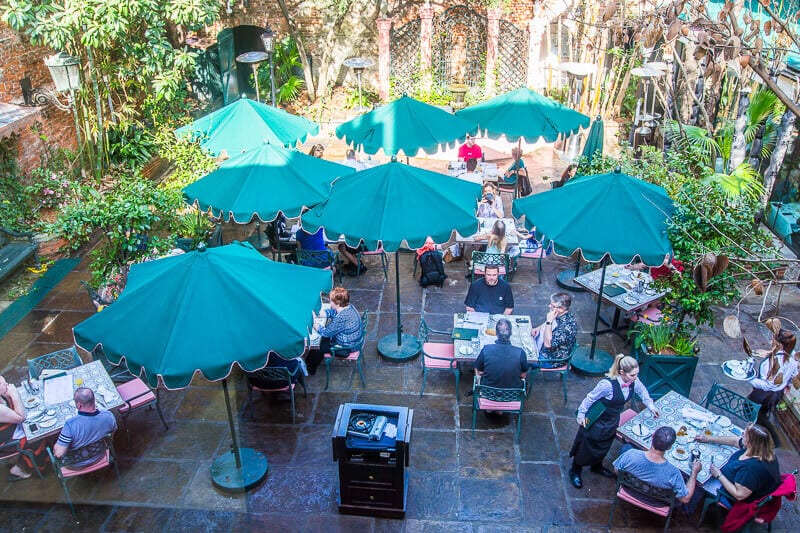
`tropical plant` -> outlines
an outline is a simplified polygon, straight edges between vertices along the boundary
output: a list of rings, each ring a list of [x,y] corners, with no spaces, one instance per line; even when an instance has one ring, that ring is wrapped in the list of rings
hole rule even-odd
[[[142,168],[152,157],[155,150],[155,143],[151,134],[145,128],[125,120],[125,123],[114,124],[107,130],[107,139],[108,143],[107,152],[110,165],[122,165],[134,169]]]
[[[177,233],[180,238],[191,239],[191,248],[194,249],[200,244],[208,240],[214,228],[213,222],[209,218],[207,214],[195,208],[190,208],[183,213],[180,217],[177,224]]]
[[[636,323],[629,331],[628,336],[634,348],[642,353],[653,354],[691,356],[696,354],[695,347],[697,341],[691,333],[673,323],[663,320],[658,324],[646,324],[642,322]]]
[[[276,103],[287,103],[295,101],[300,95],[305,83],[302,74],[302,65],[296,43],[292,37],[287,37],[282,40],[276,41],[274,45],[273,58],[275,78],[276,98]],[[269,100],[270,90],[270,73],[269,62],[264,61],[260,64],[257,72],[262,100]]]

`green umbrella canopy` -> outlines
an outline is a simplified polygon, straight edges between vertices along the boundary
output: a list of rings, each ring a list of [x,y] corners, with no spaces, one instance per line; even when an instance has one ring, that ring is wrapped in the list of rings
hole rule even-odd
[[[530,143],[536,142],[539,138],[543,138],[548,142],[554,142],[560,134],[570,134],[589,126],[590,121],[589,117],[562,105],[527,88],[523,87],[458,111],[456,115],[478,123],[481,130],[486,132],[489,137],[495,139],[505,135],[506,139],[513,142],[521,138]]]
[[[401,151],[408,156],[415,156],[420,149],[429,154],[435,152],[440,145],[465,140],[467,133],[474,134],[477,130],[477,126],[473,121],[458,117],[441,109],[406,96],[398,99],[343,124],[336,128],[336,137],[343,138],[348,145],[359,147],[366,153],[375,154],[381,149],[388,155],[396,155]]]
[[[266,142],[283,146],[305,141],[307,135],[319,133],[318,125],[304,118],[293,115],[276,107],[244,98],[206,115],[188,125],[175,130],[175,136],[180,137],[201,138],[201,146],[216,156],[224,149],[232,156],[259,146]]]
[[[586,158],[588,163],[591,163],[598,150],[601,156],[603,152],[604,136],[604,127],[603,122],[599,116],[598,116],[592,124],[588,134],[586,142],[583,149],[582,156]]]
[[[267,144],[236,156],[226,161],[216,170],[183,189],[184,195],[189,203],[196,202],[202,211],[211,210],[214,215],[241,223],[248,223],[255,214],[263,221],[272,221],[281,211],[290,218],[299,216],[304,207],[316,205],[327,197],[331,183],[336,177],[356,172],[354,168],[310,156],[294,150]]]
[[[429,235],[435,242],[445,242],[450,238],[454,229],[463,235],[472,235],[479,229],[474,209],[482,188],[478,184],[396,162],[395,161],[340,178],[334,182],[328,199],[302,215],[302,226],[312,233],[322,226],[330,238],[343,235],[351,246],[355,246],[362,240],[369,249],[376,249],[380,240],[387,251],[397,251],[404,239],[412,249],[421,247]]]
[[[236,363],[245,371],[253,371],[265,366],[269,352],[274,351],[286,359],[302,355],[312,320],[311,311],[321,308],[320,292],[331,290],[332,280],[329,271],[269,261],[247,244],[235,242],[222,247],[206,249],[135,265],[131,269],[126,288],[117,302],[75,326],[73,332],[77,345],[90,351],[100,344],[112,362],[124,358],[132,373],[139,376],[143,370],[149,384],[156,387],[159,375],[167,387],[172,389],[186,387],[198,371],[211,381],[227,378]]]
[[[567,256],[580,249],[586,261],[600,261],[605,254],[610,254],[612,262],[619,264],[630,263],[637,255],[647,265],[661,265],[666,254],[672,253],[667,233],[667,222],[673,211],[673,203],[663,188],[618,172],[606,174],[586,176],[572,180],[564,187],[515,200],[513,204],[513,214],[517,217],[526,216],[526,224],[554,241],[556,254]]]

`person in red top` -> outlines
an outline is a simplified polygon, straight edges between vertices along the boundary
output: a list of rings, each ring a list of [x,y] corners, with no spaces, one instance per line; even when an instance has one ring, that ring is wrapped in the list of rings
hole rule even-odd
[[[670,260],[669,255],[666,255],[663,263],[657,267],[649,267],[649,273],[654,280],[663,277],[670,277],[675,273],[682,274],[684,270],[684,266],[682,262],[674,258]],[[643,270],[648,267],[642,263],[626,264],[626,268],[630,270]]]
[[[466,143],[459,148],[458,155],[458,160],[463,162],[471,159],[482,160],[483,154],[481,148],[475,144],[475,140],[474,136],[468,134],[466,138]]]

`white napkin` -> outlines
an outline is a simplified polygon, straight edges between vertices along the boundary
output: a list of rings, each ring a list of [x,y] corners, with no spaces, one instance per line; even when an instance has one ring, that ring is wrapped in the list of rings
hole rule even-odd
[[[681,413],[684,418],[696,420],[709,423],[713,422],[717,418],[713,415],[690,407],[684,407],[681,411]]]

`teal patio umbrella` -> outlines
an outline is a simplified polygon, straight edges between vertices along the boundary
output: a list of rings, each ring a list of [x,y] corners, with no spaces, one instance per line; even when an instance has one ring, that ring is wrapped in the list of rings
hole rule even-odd
[[[549,142],[554,142],[560,134],[571,134],[589,126],[590,121],[588,117],[530,89],[524,87],[471,106],[457,112],[456,115],[479,124],[479,128],[491,138],[496,139],[504,135],[508,141],[518,141],[524,138],[526,142],[532,143],[542,138]]]
[[[440,145],[464,141],[468,133],[473,135],[478,129],[474,121],[456,116],[439,108],[419,101],[405,95],[396,100],[355,118],[339,126],[335,130],[337,137],[344,139],[347,144],[362,149],[365,153],[374,154],[382,149],[386,155],[395,156],[401,151],[407,156],[415,156],[420,149],[429,154],[434,153]]]
[[[595,156],[596,155],[602,155],[604,142],[604,124],[599,114],[592,124],[587,137],[582,154],[582,155],[590,164]]]
[[[258,147],[267,142],[281,146],[291,146],[298,142],[304,142],[307,136],[317,134],[320,127],[315,123],[272,106],[245,98],[237,101],[204,116],[187,125],[175,130],[175,135],[180,138],[187,137],[200,140],[200,145],[216,157],[223,149],[231,156]]]
[[[429,236],[437,243],[448,242],[454,230],[463,235],[472,235],[478,231],[478,222],[475,215],[476,201],[481,191],[481,185],[396,162],[392,162],[340,178],[334,182],[328,199],[302,215],[301,224],[305,230],[312,233],[322,226],[331,239],[343,235],[348,245],[355,247],[361,242],[374,251],[382,242],[384,250],[396,253],[404,242],[412,249],[421,248]],[[420,346],[418,339],[411,334],[403,334],[400,313],[399,254],[395,253],[395,268],[397,292],[397,336],[391,335],[379,340],[378,351],[386,358],[398,361],[410,360],[418,353]]]
[[[673,203],[663,188],[616,171],[611,173],[581,177],[568,182],[566,186],[515,200],[513,204],[513,214],[517,217],[526,216],[526,225],[553,241],[557,255],[569,256],[578,250],[586,261],[602,263],[602,270],[599,294],[602,294],[607,263],[627,264],[639,257],[644,264],[655,266],[662,264],[666,255],[671,254],[672,249],[667,233],[667,225],[674,209]],[[592,344],[590,351],[579,350],[573,358],[573,367],[587,374],[594,375],[606,372],[612,362],[610,354],[596,351],[596,340],[602,297],[598,296]]]
[[[281,211],[288,218],[298,217],[303,209],[317,204],[326,198],[330,190],[330,184],[337,177],[355,172],[354,168],[313,157],[295,150],[269,144],[262,145],[224,161],[219,168],[183,189],[184,196],[189,203],[196,203],[201,211],[210,210],[214,216],[240,223],[249,223],[255,214],[263,222],[274,220]]]
[[[321,304],[320,293],[329,291],[332,285],[331,272],[269,261],[248,244],[235,242],[222,247],[206,249],[135,265],[131,268],[126,288],[116,303],[75,326],[73,330],[76,344],[90,352],[99,346],[114,364],[123,360],[133,374],[141,376],[154,388],[160,381],[170,390],[187,387],[197,372],[212,381],[222,380],[233,443],[232,451],[217,458],[212,468],[212,478],[217,485],[229,489],[247,489],[262,479],[267,469],[267,459],[259,452],[238,446],[226,379],[236,364],[247,373],[264,367],[271,351],[285,358],[299,357],[304,351],[309,330],[312,325],[312,310],[319,311]]]

